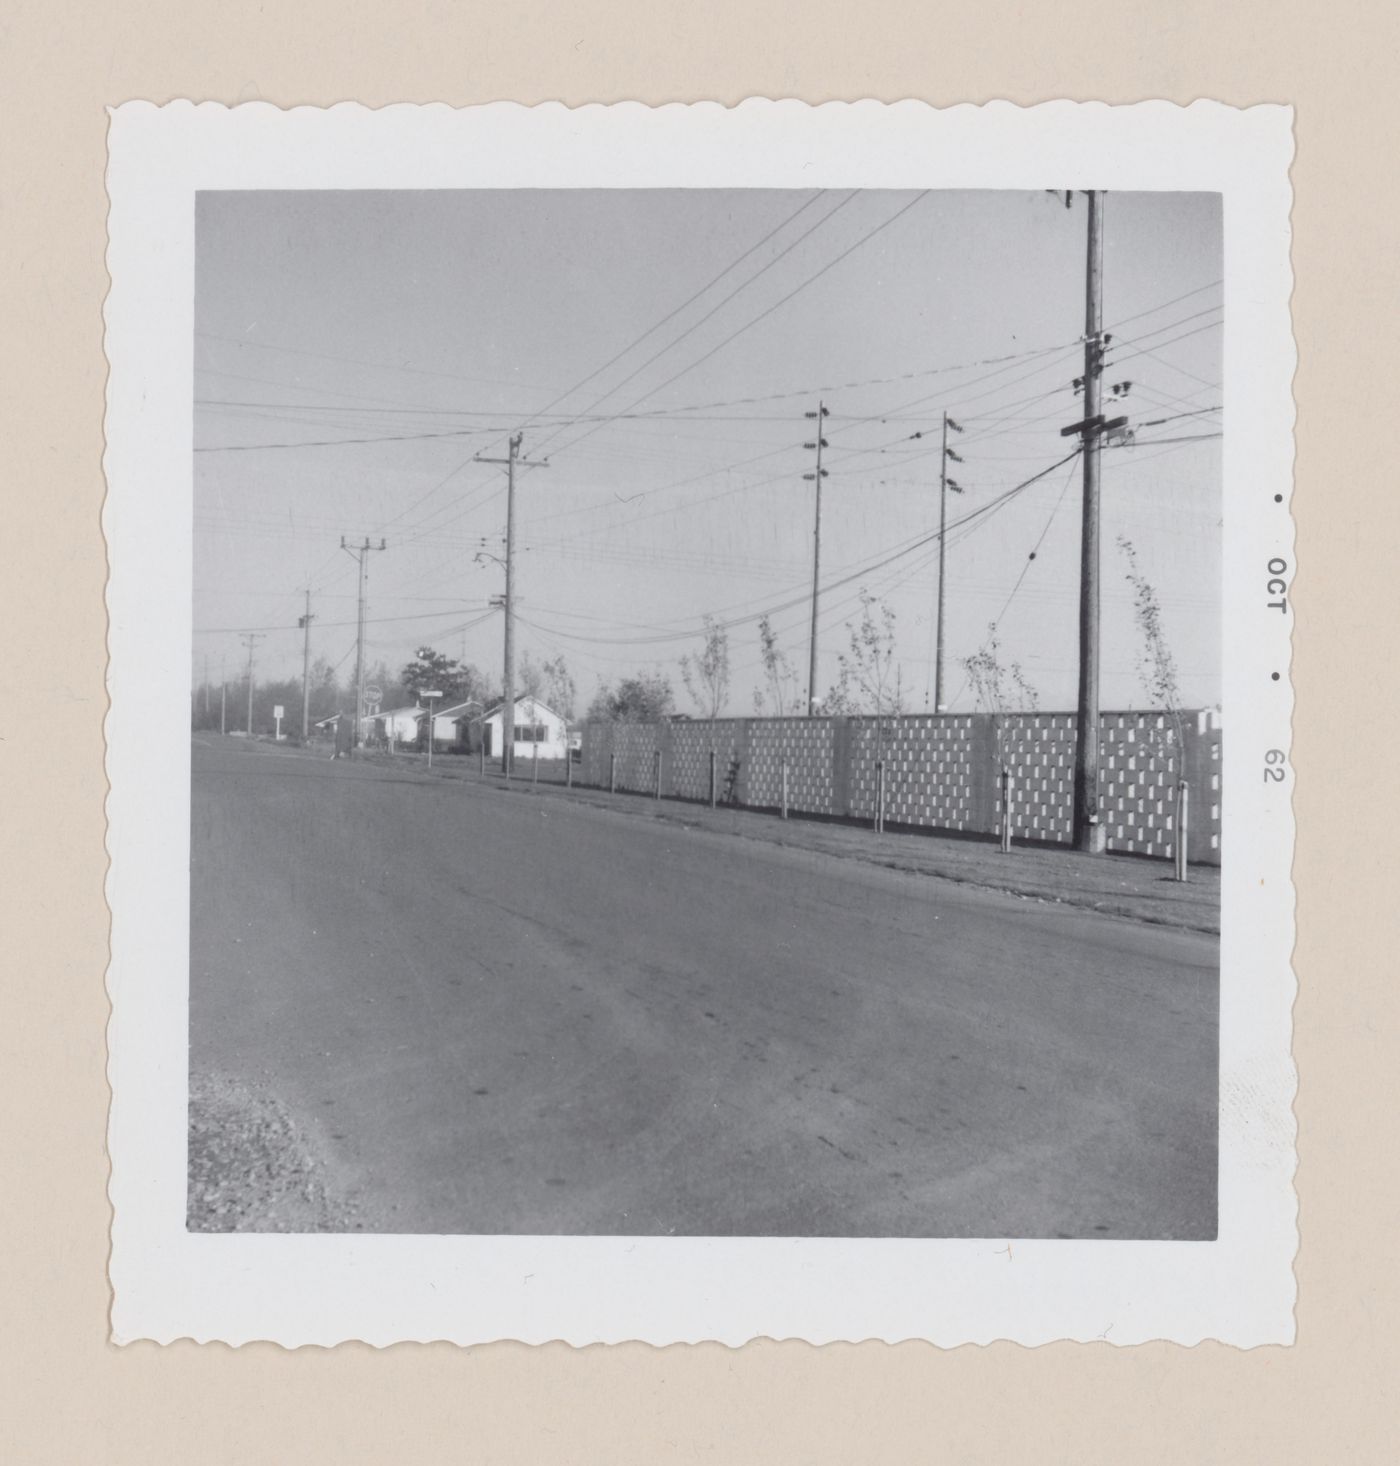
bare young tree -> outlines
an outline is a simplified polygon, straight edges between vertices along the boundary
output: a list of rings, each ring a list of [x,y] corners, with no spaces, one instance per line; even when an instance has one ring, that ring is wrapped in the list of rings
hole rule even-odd
[[[857,622],[847,622],[848,651],[838,656],[838,677],[823,704],[824,711],[834,715],[874,715],[877,760],[884,759],[886,744],[893,740],[896,720],[907,711],[902,681],[902,669],[896,658],[896,618],[894,610],[863,588],[860,593],[861,614]]]
[[[517,661],[514,692],[517,698],[527,697],[545,700],[546,679],[544,670],[527,651]]]
[[[1127,536],[1119,534],[1117,544],[1127,563],[1126,577],[1133,589],[1135,618],[1142,641],[1138,664],[1140,682],[1152,708],[1165,710],[1171,720],[1167,738],[1159,738],[1156,728],[1149,730],[1149,740],[1165,762],[1170,762],[1170,746],[1174,734],[1178,777],[1184,777],[1184,730],[1177,667],[1165,634],[1160,604],[1155,589],[1141,571],[1135,546]]]
[[[702,718],[713,720],[719,716],[727,699],[730,680],[728,629],[714,617],[706,615],[703,620],[703,647],[699,654],[681,656],[680,663],[682,680],[687,692],[696,705]]]
[[[859,621],[846,623],[850,647],[838,659],[838,677],[824,702],[825,710],[837,714],[872,714],[880,718],[897,717],[906,711],[902,682],[902,670],[896,659],[896,618],[894,610],[863,588],[860,593],[861,613]]]
[[[577,694],[576,684],[561,653],[544,663],[541,669],[543,684],[543,699],[550,708],[567,721],[574,719]]]
[[[1013,714],[1035,712],[1039,706],[1039,696],[1024,675],[1019,662],[1003,663],[997,624],[989,623],[987,639],[977,653],[959,660],[973,690],[977,706],[992,716],[997,764],[1004,769],[1008,763],[1008,740],[1007,717]]]
[[[754,690],[754,710],[759,716],[771,711],[779,717],[785,716],[789,709],[798,706],[800,701],[798,677],[779,645],[769,617],[765,616],[758,622],[758,627],[765,685]]]

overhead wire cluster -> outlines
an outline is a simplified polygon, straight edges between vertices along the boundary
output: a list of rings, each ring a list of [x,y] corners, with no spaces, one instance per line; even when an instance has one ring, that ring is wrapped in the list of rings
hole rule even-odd
[[[413,584],[418,597],[462,576],[462,552],[489,539],[471,528],[504,492],[500,474],[488,470],[446,501],[441,494],[507,435],[533,426],[536,459],[612,463],[684,462],[685,425],[710,428],[692,440],[714,450],[717,424],[770,428],[801,418],[772,408],[820,393],[861,392],[924,381],[931,389],[866,412],[832,412],[837,436],[827,461],[842,480],[886,487],[927,483],[917,466],[939,453],[931,404],[953,407],[964,425],[973,476],[963,487],[980,499],[946,526],[949,543],[973,533],[1042,480],[1079,456],[1077,448],[1005,489],[994,464],[1044,461],[1036,452],[975,453],[985,445],[1012,448],[1062,419],[1079,339],[860,379],[659,406],[653,400],[746,334],[924,201],[922,192],[881,217],[770,302],[757,301],[715,342],[703,330],[853,205],[854,191],[832,203],[827,191],[816,191],[711,279],[544,406],[514,414],[490,408],[439,408],[320,388],[309,390],[336,403],[200,395],[200,417],[312,429],[313,437],[195,444],[200,455],[274,453],[460,443],[471,450],[409,503],[368,530],[436,555]],[[790,438],[715,466],[712,453],[691,460],[706,466],[665,482],[528,516],[523,553],[694,572],[715,564],[711,551],[631,542],[636,527],[676,515],[688,515],[797,477],[801,438],[796,430]],[[1178,342],[1220,327],[1221,307],[1211,305],[1111,342],[1108,365],[1155,362],[1196,386],[1174,397],[1143,381],[1132,385],[1154,407],[1127,448],[1167,450],[1218,437],[1219,404],[1199,405],[1200,391],[1220,389],[1162,353]],[[854,564],[837,565],[820,582],[825,627],[846,613],[851,585],[862,581],[890,593],[930,566],[941,536],[937,530],[904,537]],[[588,614],[526,605],[518,621],[554,645],[562,641],[605,660],[604,650],[674,646],[697,635],[701,618],[654,624],[597,618],[601,629],[637,634],[597,635],[551,623]],[[809,597],[794,560],[750,554],[739,568],[756,578],[791,579],[790,589],[716,612],[719,624],[732,631],[801,607]],[[264,520],[226,510],[197,519],[199,529],[304,539],[335,532],[324,520]],[[454,609],[367,617],[366,626],[456,621],[434,634],[449,636],[485,623],[494,610],[470,614],[466,596]],[[1013,604],[1069,490],[1072,467],[1000,613]],[[655,384],[618,402],[621,391],[687,343],[692,350]],[[1221,285],[1217,280],[1116,322],[1115,330],[1163,313]],[[521,385],[410,366],[360,364],[498,387]],[[319,591],[338,582],[333,550],[306,577]],[[258,350],[337,361],[336,355],[256,342]],[[603,448],[581,446],[598,435],[626,428],[632,438]],[[273,622],[263,627],[198,627],[202,634],[291,629]],[[600,391],[603,379],[649,345],[649,354]],[[200,367],[214,379],[257,383],[271,380]],[[590,386],[596,391],[578,407],[564,407]],[[682,493],[716,481],[723,485],[708,493]],[[203,333],[211,343],[254,344]],[[318,629],[355,624],[318,621]],[[1018,385],[1032,390],[1007,400]]]

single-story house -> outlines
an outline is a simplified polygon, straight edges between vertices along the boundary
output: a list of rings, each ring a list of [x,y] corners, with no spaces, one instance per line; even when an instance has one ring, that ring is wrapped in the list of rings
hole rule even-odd
[[[515,700],[514,723],[514,759],[564,760],[569,756],[568,723],[539,699],[523,695]],[[487,711],[483,721],[485,749],[488,757],[499,757],[502,749],[503,703]]]
[[[420,705],[402,707],[378,713],[365,720],[366,736],[396,743],[414,743],[419,735],[419,720],[425,711]]]
[[[437,708],[433,714],[433,737],[436,745],[440,747],[445,744],[464,747],[475,741],[468,736],[471,729],[479,726],[485,707],[479,700],[469,700]],[[420,710],[421,717],[426,710]]]

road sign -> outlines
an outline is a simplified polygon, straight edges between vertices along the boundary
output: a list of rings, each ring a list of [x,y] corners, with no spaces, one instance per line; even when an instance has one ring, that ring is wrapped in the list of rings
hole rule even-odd
[[[377,685],[367,684],[364,690],[365,698],[367,702],[377,704],[382,701],[382,691]]]
[[[284,706],[279,704],[274,706],[274,718],[279,720],[285,717]]]

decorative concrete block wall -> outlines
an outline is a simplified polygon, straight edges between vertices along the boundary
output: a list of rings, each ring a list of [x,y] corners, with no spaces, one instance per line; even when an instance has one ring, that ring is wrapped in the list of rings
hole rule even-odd
[[[886,823],[964,831],[979,831],[985,803],[985,730],[975,715],[912,715],[896,719],[850,718],[846,813],[855,819],[874,819],[877,800],[879,760],[885,763]]]
[[[669,796],[687,800],[708,801],[710,797],[710,753],[714,751],[717,799],[724,802],[729,771],[736,762],[742,765],[742,750],[746,729],[745,720],[725,719],[712,721],[675,722],[667,725],[669,745],[663,767],[663,790]]]
[[[750,720],[747,766],[740,770],[739,791],[742,802],[753,807],[775,809],[781,806],[783,764],[787,764],[789,809],[794,812],[821,815],[843,813],[835,804],[835,720],[828,718],[773,718]]]
[[[994,777],[992,793],[993,828],[1001,828],[1001,782],[994,774],[997,767],[1007,767],[1012,775],[1011,808],[1013,837],[1067,843],[1072,839],[1073,786],[1077,717],[1071,713],[1013,714],[1004,718],[999,729],[991,718]]]
[[[874,821],[880,761],[885,765],[885,824],[992,835],[1001,828],[1001,767],[1010,769],[1012,834],[1017,839],[1063,844],[1071,842],[1076,717],[1067,713],[1019,713],[999,719],[981,713],[872,718],[784,718],[585,725],[577,783],[606,788],[614,756],[618,789],[653,793],[657,750],[661,751],[662,796],[705,801],[710,797],[710,750],[715,750],[719,801],[757,809],[779,808],[786,765],[790,812]],[[1102,713],[1100,729],[1100,817],[1107,828],[1109,849],[1169,859],[1176,849],[1176,785],[1184,770],[1190,793],[1190,860],[1220,864],[1222,732],[1214,712],[1182,713],[1180,737],[1171,715],[1151,711]]]

